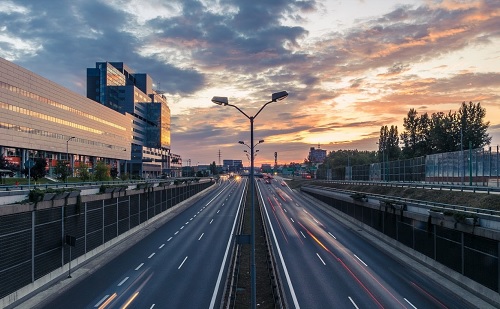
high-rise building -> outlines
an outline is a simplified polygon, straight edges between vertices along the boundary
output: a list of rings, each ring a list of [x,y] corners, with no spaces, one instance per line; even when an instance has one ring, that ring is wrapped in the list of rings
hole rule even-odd
[[[223,170],[229,172],[240,172],[243,168],[242,160],[223,160]]]
[[[315,163],[323,163],[326,157],[326,150],[322,149],[319,148],[319,145],[317,150],[315,147],[310,147],[309,155],[308,157],[310,162]]]
[[[170,151],[170,110],[168,106],[166,97],[159,91],[153,90],[153,80],[149,75],[142,73],[134,73],[124,62],[96,62],[96,68],[87,68],[87,97],[129,117],[132,127],[132,133],[131,158],[122,169],[134,176],[144,178],[157,177],[161,175],[178,176],[178,164],[172,164],[172,155]],[[175,163],[179,163],[179,158],[175,156]]]

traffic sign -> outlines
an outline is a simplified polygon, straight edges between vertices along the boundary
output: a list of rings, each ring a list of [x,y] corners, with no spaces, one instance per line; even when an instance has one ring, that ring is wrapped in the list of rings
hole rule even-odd
[[[34,161],[30,159],[31,160],[27,160],[24,164],[25,168],[31,169],[35,164],[35,162]]]

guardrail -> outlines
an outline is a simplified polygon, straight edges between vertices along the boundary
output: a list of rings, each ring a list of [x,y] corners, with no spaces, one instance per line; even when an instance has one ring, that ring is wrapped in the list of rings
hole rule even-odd
[[[433,208],[439,208],[451,210],[459,210],[461,211],[500,217],[500,211],[479,208],[473,207],[456,205],[429,201],[412,199],[394,196],[390,196],[391,199],[408,204],[411,204],[421,206],[427,210]],[[358,192],[358,191],[349,190],[336,188],[332,188],[323,186],[319,186],[306,184],[304,187],[319,189],[332,192],[343,192],[347,194],[352,194]],[[370,197],[382,200],[388,198],[388,195],[383,195],[371,193],[365,193],[367,197]]]
[[[369,181],[340,180],[317,180],[326,183],[352,184],[361,185],[374,185],[378,186],[399,187],[417,188],[428,189],[434,189],[466,192],[494,194],[500,194],[500,188],[497,187],[479,186],[453,185],[455,184],[441,184],[421,182],[401,182]]]

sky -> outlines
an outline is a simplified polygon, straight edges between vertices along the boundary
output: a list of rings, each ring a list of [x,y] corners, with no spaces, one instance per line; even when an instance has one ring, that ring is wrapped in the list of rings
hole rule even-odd
[[[211,103],[212,96],[228,97],[229,103],[237,106],[249,116],[255,115],[262,106],[271,100],[272,92],[287,91],[290,95],[284,100],[267,105],[254,120],[254,139],[266,141],[257,146],[256,165],[274,162],[274,153],[278,152],[277,163],[304,162],[311,146],[333,152],[341,149],[376,150],[381,126],[396,126],[401,134],[404,118],[412,107],[420,113],[458,111],[462,102],[480,103],[485,107],[492,147],[500,144],[500,0],[301,0],[71,0],[1,0],[0,5],[0,56],[86,97],[86,69],[102,61],[124,62],[137,73],[148,73],[155,82],[155,88],[166,95],[172,115],[171,150],[182,157],[184,165],[208,164],[226,159],[243,160],[244,166],[249,164],[240,141],[250,144],[250,121],[235,108]]]

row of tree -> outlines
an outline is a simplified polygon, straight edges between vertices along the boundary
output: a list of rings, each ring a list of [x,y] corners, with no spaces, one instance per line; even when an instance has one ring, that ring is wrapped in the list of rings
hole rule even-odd
[[[463,102],[458,111],[450,111],[446,113],[441,112],[433,113],[429,116],[427,113],[419,114],[416,109],[411,108],[403,121],[404,132],[399,135],[397,126],[382,126],[380,130],[379,145],[379,151],[385,158],[385,160],[393,160],[403,158],[412,158],[436,153],[440,153],[479,148],[483,147],[491,142],[491,138],[487,132],[490,123],[485,121],[486,111],[479,103],[475,104],[471,102],[467,103]]]

